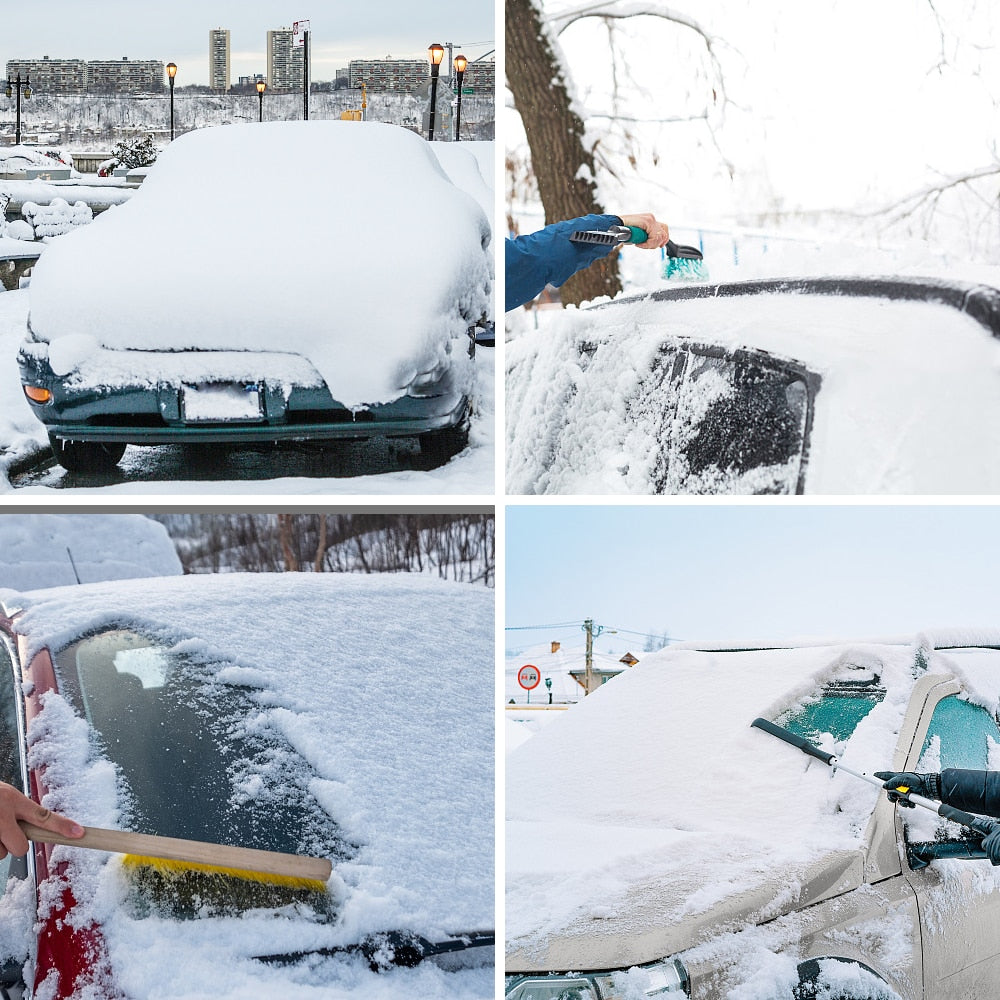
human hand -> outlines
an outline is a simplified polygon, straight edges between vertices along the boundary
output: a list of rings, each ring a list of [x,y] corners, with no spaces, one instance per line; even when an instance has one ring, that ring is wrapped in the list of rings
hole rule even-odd
[[[646,213],[620,216],[624,225],[639,228],[645,231],[648,237],[647,242],[636,244],[639,248],[648,249],[656,249],[665,245],[669,239],[669,230],[667,224],[658,221],[652,214]]]
[[[10,854],[21,856],[28,852],[28,839],[18,825],[18,820],[26,821],[40,827],[74,839],[84,836],[84,828],[75,822],[61,815],[42,807],[10,785],[0,782],[0,860]]]
[[[940,780],[940,775],[936,773],[920,774],[913,772],[896,772],[883,771],[874,773],[874,777],[884,781],[883,788],[887,789],[889,801],[913,808],[913,804],[895,790],[900,787],[907,787],[910,792],[929,798],[941,799]]]
[[[985,837],[982,841],[981,846],[994,866],[1000,865],[1000,824],[995,824],[992,832]]]

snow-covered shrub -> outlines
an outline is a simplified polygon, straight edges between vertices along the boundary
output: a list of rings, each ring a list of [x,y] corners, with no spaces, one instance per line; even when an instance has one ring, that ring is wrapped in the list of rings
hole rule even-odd
[[[32,202],[25,202],[22,208],[22,214],[27,222],[33,228],[34,238],[62,235],[77,226],[89,224],[93,219],[92,209],[84,201],[78,201],[71,206],[64,199],[56,198],[48,206],[42,206]]]

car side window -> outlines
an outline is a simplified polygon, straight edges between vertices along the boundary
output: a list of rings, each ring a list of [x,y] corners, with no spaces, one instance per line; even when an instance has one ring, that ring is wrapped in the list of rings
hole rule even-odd
[[[17,720],[17,701],[18,693],[15,686],[14,662],[4,642],[0,642],[0,780],[22,790],[21,752],[21,743]]]
[[[820,380],[796,364],[754,352],[739,350],[731,352],[690,344],[683,347],[664,345],[631,410],[636,418],[652,421],[660,449],[653,466],[654,489],[658,493],[720,493],[793,494],[802,490],[812,419],[812,405]]]
[[[934,765],[935,769],[952,768],[985,769],[1000,766],[1000,728],[992,715],[981,707],[953,695],[941,700],[935,708],[921,754],[921,760]]]

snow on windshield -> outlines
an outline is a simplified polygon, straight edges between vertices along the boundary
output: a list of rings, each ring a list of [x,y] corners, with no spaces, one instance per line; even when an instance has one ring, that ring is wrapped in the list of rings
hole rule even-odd
[[[655,302],[650,300],[614,303],[605,308],[539,312],[539,330],[522,332],[507,344],[507,485],[510,493],[655,493],[672,437],[695,412],[713,383],[688,381],[683,413],[675,414],[677,395],[668,382],[654,379],[654,363],[664,344],[689,343],[756,350],[799,362],[822,379],[807,443],[806,493],[992,493],[1000,489],[1000,473],[993,464],[970,459],[970,452],[955,442],[972,442],[987,455],[1000,447],[1000,394],[995,383],[999,345],[979,323],[944,305],[802,294]],[[771,493],[771,469],[751,470],[660,489],[664,492]]]
[[[308,791],[359,850],[335,867],[330,886],[339,908],[332,927],[296,910],[178,922],[159,916],[133,920],[122,908],[124,885],[119,859],[59,848],[59,856],[71,858],[83,889],[84,911],[102,922],[119,982],[129,995],[244,997],[280,986],[281,996],[336,997],[360,988],[363,996],[492,997],[492,969],[448,975],[432,967],[373,976],[360,959],[326,959],[303,968],[262,966],[246,956],[356,943],[372,932],[406,928],[435,941],[459,932],[493,928],[493,612],[491,591],[419,577],[289,573],[128,581],[32,592],[19,598],[25,609],[19,624],[33,650],[46,643],[56,647],[113,622],[175,644],[174,649],[213,666],[217,683],[241,685],[258,705],[252,727],[273,726],[316,772]],[[67,699],[51,695],[31,732],[32,753],[57,771],[61,788],[46,803],[90,825],[114,825],[119,819],[111,766],[90,757],[87,727],[73,716]]]
[[[876,770],[890,764],[914,678],[915,646],[861,644],[742,652],[708,652],[677,648],[651,655],[528,739],[507,756],[507,938],[515,948],[533,948],[552,934],[597,933],[615,923],[620,935],[639,942],[647,919],[668,928],[745,893],[770,892],[761,899],[773,917],[794,900],[811,865],[835,850],[859,850],[879,790],[841,772],[831,778],[830,769],[749,725],[759,715],[773,720],[815,694],[830,680],[852,675],[878,676],[886,695],[860,720],[846,748],[825,736],[823,747],[857,770]],[[952,672],[954,664],[942,654],[930,654],[931,670]]]
[[[32,275],[30,325],[36,337],[50,343],[71,335],[96,348],[176,351],[188,349],[300,353],[312,362],[336,399],[351,407],[397,399],[413,377],[434,367],[489,308],[491,264],[488,221],[471,197],[451,184],[424,140],[394,125],[334,121],[218,126],[184,134],[165,150],[132,200],[52,244]],[[261,374],[280,382],[284,375],[280,364],[262,363]]]

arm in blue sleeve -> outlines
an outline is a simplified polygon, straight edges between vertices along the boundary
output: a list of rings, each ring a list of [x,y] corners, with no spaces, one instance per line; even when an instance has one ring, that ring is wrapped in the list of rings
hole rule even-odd
[[[535,233],[506,240],[505,255],[505,312],[530,301],[549,284],[560,286],[575,273],[609,254],[611,248],[605,244],[572,243],[569,239],[570,233],[586,230],[607,230],[612,226],[622,224],[618,216],[595,214],[552,224]]]
[[[1000,771],[992,771],[957,769],[943,769],[941,775],[942,801],[956,808],[982,815],[1000,818]]]

